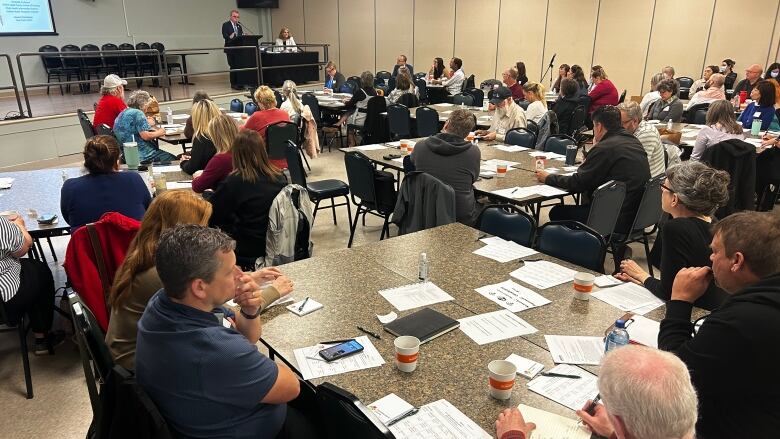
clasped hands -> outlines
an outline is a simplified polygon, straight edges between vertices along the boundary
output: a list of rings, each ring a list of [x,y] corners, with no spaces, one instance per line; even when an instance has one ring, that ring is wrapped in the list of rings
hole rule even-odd
[[[239,307],[247,314],[256,314],[261,309],[268,305],[264,303],[259,285],[268,282],[279,292],[281,298],[293,291],[293,283],[289,278],[285,276],[275,267],[270,267],[247,273],[242,272],[236,275],[236,288],[234,300]]]

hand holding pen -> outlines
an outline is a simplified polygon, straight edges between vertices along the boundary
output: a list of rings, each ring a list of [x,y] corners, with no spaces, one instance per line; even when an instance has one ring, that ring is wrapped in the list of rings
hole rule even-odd
[[[600,399],[600,394],[593,400],[588,400],[583,408],[583,409],[576,411],[577,416],[581,418],[581,421],[590,431],[595,433],[604,437],[610,437],[614,432],[614,428],[607,414],[606,408],[601,404],[598,403]]]

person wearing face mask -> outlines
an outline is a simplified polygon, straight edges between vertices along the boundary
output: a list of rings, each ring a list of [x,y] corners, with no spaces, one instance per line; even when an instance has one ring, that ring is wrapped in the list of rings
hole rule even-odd
[[[761,77],[763,70],[760,65],[756,64],[751,64],[745,71],[745,78],[738,83],[734,89],[733,94],[734,96],[738,96],[742,91],[746,91],[748,96],[750,96],[752,91],[758,82],[762,79]]]
[[[770,82],[775,88],[775,92],[776,106],[780,106],[780,63],[775,62],[771,64],[767,67],[764,79]]]
[[[735,65],[735,61],[728,58],[723,60],[721,65],[718,71],[726,77],[724,84],[725,90],[731,90],[736,82],[737,74],[732,70]]]
[[[495,89],[489,102],[495,106],[495,112],[488,130],[477,130],[475,135],[482,136],[484,140],[497,140],[503,142],[505,133],[514,128],[527,127],[526,111],[514,102],[510,89],[503,86]]]
[[[692,96],[697,92],[709,88],[705,85],[710,78],[713,73],[719,73],[719,67],[712,65],[705,67],[705,68],[702,74],[702,78],[696,80],[690,88],[689,95]]]

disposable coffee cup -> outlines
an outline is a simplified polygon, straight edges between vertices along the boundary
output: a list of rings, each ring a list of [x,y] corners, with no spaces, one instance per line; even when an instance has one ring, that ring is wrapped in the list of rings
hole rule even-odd
[[[467,141],[472,142],[474,141],[475,137],[475,132],[471,132],[467,135],[466,139]]]
[[[577,148],[578,149],[576,145],[567,145],[566,150],[566,154],[565,163],[567,166],[571,166],[575,164],[577,152]]]
[[[592,274],[584,272],[579,272],[575,274],[573,282],[573,286],[575,293],[575,298],[586,301],[590,299],[590,294],[592,291],[595,280],[595,276]]]
[[[409,142],[406,140],[401,140],[400,143],[400,150],[402,155],[407,155],[408,151],[407,153]]]
[[[135,170],[138,168],[140,162],[139,151],[137,144],[137,142],[128,142],[123,144],[123,146],[125,161],[128,167],[128,169]]]
[[[407,145],[407,152],[410,156],[412,154],[415,146],[415,143],[413,142],[409,142]]]
[[[535,170],[544,170],[546,166],[546,156],[535,156]]]
[[[416,369],[418,361],[420,341],[417,337],[411,336],[399,336],[394,341],[396,357],[395,362],[397,368],[403,372],[412,372]]]
[[[508,168],[507,164],[498,164],[496,167],[496,175],[498,178],[502,178],[506,176]]]
[[[489,391],[491,396],[496,399],[503,400],[510,399],[515,382],[517,368],[512,362],[505,360],[493,360],[488,364],[489,376]]]

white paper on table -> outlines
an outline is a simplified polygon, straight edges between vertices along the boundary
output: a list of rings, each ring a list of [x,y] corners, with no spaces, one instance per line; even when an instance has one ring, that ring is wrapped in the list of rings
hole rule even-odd
[[[279,305],[290,303],[295,301],[294,297],[288,296],[284,296],[286,297],[281,297],[276,300],[267,306],[266,307],[265,309],[268,309],[274,306]]]
[[[391,311],[391,312],[385,315],[380,315],[378,314],[376,315],[380,323],[385,324],[387,324],[397,319],[398,315],[393,311]]]
[[[596,286],[600,288],[619,285],[625,283],[611,275],[602,275],[596,277],[594,282]]]
[[[0,178],[0,189],[7,189],[11,188],[15,180],[14,178],[8,177],[3,177],[5,178]]]
[[[745,138],[744,141],[753,145],[757,147],[761,147],[762,145],[763,140],[760,138]]]
[[[545,168],[545,171],[549,173],[556,173],[561,170],[558,168]]]
[[[172,115],[172,117],[173,120],[185,120],[189,118],[191,116],[188,114],[176,114]]]
[[[369,145],[364,145],[356,146],[355,149],[363,151],[388,149],[387,148],[387,146],[380,144],[373,144]]]
[[[506,152],[520,152],[528,150],[530,148],[520,146],[518,145],[513,145],[500,144],[496,145],[492,145],[497,149]]]
[[[535,190],[530,187],[518,187],[514,187],[492,191],[493,194],[507,198],[520,199],[535,195],[536,195]]]
[[[487,171],[490,172],[496,173],[497,171],[497,165],[494,163],[481,162],[480,167],[480,171],[483,172]],[[507,172],[514,170],[515,169],[510,166],[507,167]]]
[[[413,416],[406,417],[389,428],[397,439],[417,439],[421,438],[432,439],[459,439],[463,438],[476,439],[488,439],[493,438],[478,425],[445,399],[440,400],[421,406],[419,412]]]
[[[543,364],[534,361],[523,357],[513,353],[505,359],[515,365],[517,369],[517,373],[530,379],[533,379],[539,372],[543,370],[544,366]]]
[[[510,273],[511,276],[525,283],[540,289],[544,289],[572,281],[576,271],[548,261],[537,261],[535,262],[525,262],[524,266]]]
[[[549,370],[549,372],[580,376],[580,379],[572,379],[568,378],[539,376],[527,384],[530,391],[532,391],[563,405],[573,410],[579,410],[584,406],[588,399],[594,399],[598,393],[597,380],[596,376],[574,365],[561,364]]]
[[[578,166],[565,166],[564,165],[563,170],[568,171],[576,171],[578,170]]]
[[[459,319],[460,325],[460,329],[475,342],[480,345],[515,337],[535,333],[537,329],[511,312],[506,310],[502,310],[493,312],[486,313]]]
[[[564,190],[560,189],[559,188],[547,185],[534,185],[536,186],[531,186],[527,189],[533,189],[536,194],[543,196],[552,196],[565,195],[569,193]]]
[[[319,344],[294,350],[294,355],[299,369],[306,380],[333,375],[380,366],[386,363],[367,336],[361,336],[354,339],[364,347],[364,351],[331,362],[327,362],[318,355],[319,351],[332,345]]]
[[[399,141],[396,141],[392,142],[387,142],[386,144],[387,146],[396,147],[400,147],[401,142]]]
[[[522,414],[525,422],[533,422],[537,426],[532,432],[528,439],[590,439],[592,433],[584,427],[580,425],[575,419],[568,418],[523,404],[519,404],[518,408]]]
[[[449,107],[455,105],[451,103],[440,103],[435,105],[438,105],[436,106],[445,107]]]
[[[658,348],[658,337],[660,330],[660,323],[640,315],[634,315],[632,318],[633,322],[630,323],[626,329],[629,335],[629,340],[651,347]]]
[[[420,282],[395,288],[380,290],[379,294],[398,310],[403,311],[446,301],[454,300],[455,299],[432,282]]]
[[[179,165],[166,165],[164,166],[153,166],[153,171],[156,172],[162,173],[173,172],[181,172],[181,169]]]
[[[185,182],[179,182],[173,181],[171,182],[167,182],[166,184],[166,188],[170,190],[177,189],[189,189],[193,186],[191,181]]]
[[[401,163],[403,163],[403,157],[401,157],[397,158],[391,159],[391,161]]]
[[[368,405],[368,407],[379,419],[382,423],[386,424],[390,421],[397,418],[414,409],[414,406],[393,393],[391,393]]]
[[[630,282],[618,286],[602,289],[590,294],[595,298],[618,308],[624,311],[629,311],[635,314],[643,315],[648,312],[664,304],[663,300],[656,297],[650,291],[643,287]]]
[[[602,337],[572,336],[544,335],[549,351],[555,363],[594,365],[599,365],[605,352],[605,345]]]
[[[511,280],[508,280],[500,283],[481,287],[475,289],[478,293],[513,313],[544,305],[549,304],[550,300],[529,289],[518,284]]]
[[[483,162],[482,162],[481,166],[485,166],[494,167],[500,164],[502,164],[507,165],[509,169],[510,168],[519,165],[519,163],[517,162],[505,160],[497,159],[490,159]]]
[[[523,246],[512,241],[508,241],[498,237],[491,237],[489,242],[484,240],[488,245],[474,251],[473,253],[504,263],[517,259],[523,258],[538,253],[534,249]]]

